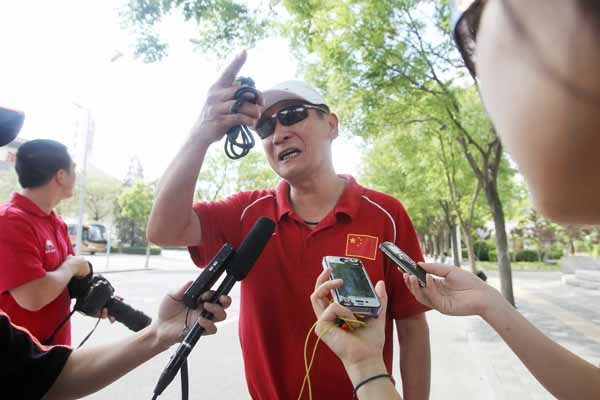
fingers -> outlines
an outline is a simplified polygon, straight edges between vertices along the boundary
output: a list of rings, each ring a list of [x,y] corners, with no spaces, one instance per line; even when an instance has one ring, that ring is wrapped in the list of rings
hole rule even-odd
[[[226,317],[226,313],[223,307],[217,304],[211,303],[203,303],[203,308],[208,311],[213,315],[213,321],[218,322],[223,321]]]
[[[236,56],[231,62],[223,71],[214,86],[226,87],[231,86],[239,72],[241,68],[244,64],[246,60],[247,56],[246,50],[244,50]]]
[[[330,278],[331,274],[331,269],[327,268],[321,272],[316,281],[314,290],[316,293],[316,291],[319,287],[320,286]]]
[[[416,299],[421,303],[429,307],[432,307],[431,301],[429,299],[426,295],[423,289],[419,286],[418,279],[414,276],[404,272],[403,276],[407,287],[411,292]],[[430,288],[434,284],[429,280],[433,278],[428,273],[427,278],[427,287]]]
[[[387,312],[387,305],[388,299],[384,281],[382,280],[376,283],[375,287],[375,291],[379,299],[381,306],[381,308],[379,314],[378,319],[385,318],[385,316]]]
[[[232,302],[232,300],[229,296],[223,295],[219,297],[219,302],[224,309],[228,309]]]
[[[175,291],[168,292],[168,296],[172,299],[178,302],[182,302],[183,300],[184,294],[187,289],[192,285],[192,281],[189,281],[185,283],[185,284]]]
[[[418,264],[428,273],[430,273],[436,275],[440,277],[446,277],[452,270],[456,268],[457,267],[442,264],[428,263],[423,263],[419,262]]]
[[[203,317],[199,317],[196,322],[205,329],[205,334],[207,335],[211,335],[216,333],[217,332],[217,328],[214,322],[210,320]]]
[[[331,303],[323,312],[319,318],[320,321],[327,322],[334,322],[339,317],[350,319],[354,319],[356,318],[352,312],[347,308],[336,303]]]
[[[327,269],[320,274],[317,280],[316,285],[314,292],[310,296],[311,303],[316,316],[319,317],[327,307],[329,304],[329,295],[331,290],[341,287],[344,282],[340,279],[332,280],[328,280],[331,271]]]

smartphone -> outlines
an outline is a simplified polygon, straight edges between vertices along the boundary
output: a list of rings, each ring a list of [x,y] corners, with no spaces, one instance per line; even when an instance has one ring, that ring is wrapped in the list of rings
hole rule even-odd
[[[369,317],[377,317],[381,306],[372,284],[361,260],[356,258],[329,256],[324,256],[322,263],[324,268],[331,268],[331,279],[343,279],[343,284],[340,288],[332,290],[332,297],[335,302],[348,308],[354,313]]]
[[[379,249],[388,257],[397,264],[397,266],[405,272],[416,276],[421,287],[426,287],[426,272],[413,260],[405,253],[393,243],[387,241],[380,244]]]

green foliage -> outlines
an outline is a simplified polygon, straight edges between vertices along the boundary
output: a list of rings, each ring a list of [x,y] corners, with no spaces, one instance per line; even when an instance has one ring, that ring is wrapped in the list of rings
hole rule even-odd
[[[138,246],[134,247],[128,246],[111,246],[111,254],[113,253],[141,255],[146,255],[146,246]],[[160,247],[152,246],[150,248],[150,255],[159,255],[162,253],[162,249]]]
[[[279,179],[269,166],[264,156],[258,149],[254,149],[245,157],[237,161],[231,160],[224,154],[221,146],[212,146],[206,157],[196,187],[195,200],[213,201],[222,199],[235,193],[241,191],[259,189],[271,188],[275,187]]]
[[[127,243],[132,247],[146,245],[145,233],[146,227],[151,209],[153,200],[153,187],[140,180],[134,182],[132,186],[124,189],[117,199],[118,211],[117,224],[118,232],[118,236],[121,243]]]
[[[519,262],[529,262],[540,261],[539,256],[537,252],[532,250],[524,250],[517,253],[516,254],[516,261]]]
[[[153,191],[151,186],[146,184],[142,181],[138,181],[133,184],[133,186],[124,190],[119,197],[118,200],[122,216],[139,221],[145,225],[148,219],[152,205],[153,197]]]
[[[9,201],[12,193],[20,191],[21,188],[18,182],[18,179],[14,167],[6,170],[0,170],[0,204]]]
[[[551,264],[546,263],[542,262],[514,262],[510,264],[512,269],[518,271],[560,271],[561,269],[559,263]],[[488,270],[497,270],[498,266],[497,262],[482,262],[478,265],[483,269]]]
[[[114,204],[122,189],[120,183],[117,179],[105,174],[97,172],[91,172],[86,178],[85,203],[86,215],[86,219],[89,223],[93,221],[102,222],[113,218]]]
[[[131,29],[137,37],[135,55],[141,58],[146,62],[154,62],[163,58],[167,53],[168,47],[157,32],[160,23],[162,19],[176,13],[180,14],[186,21],[193,21],[196,25],[198,30],[197,37],[190,40],[202,51],[214,53],[221,57],[235,49],[251,47],[269,32],[275,20],[270,9],[263,7],[261,3],[255,8],[229,0],[129,0],[121,14],[124,25]]]
[[[494,246],[489,244],[488,242],[482,241],[478,241],[474,243],[474,251],[476,256],[479,261],[491,261],[490,258],[490,254],[493,250],[494,254],[496,254],[496,250]]]

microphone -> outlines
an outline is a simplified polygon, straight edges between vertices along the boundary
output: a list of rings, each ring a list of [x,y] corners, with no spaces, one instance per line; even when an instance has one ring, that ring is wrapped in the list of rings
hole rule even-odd
[[[0,147],[6,145],[14,140],[18,134],[23,124],[24,118],[24,113],[22,112],[0,107]]]
[[[226,267],[227,275],[210,300],[211,303],[218,303],[219,296],[228,294],[231,289],[237,281],[243,280],[248,274],[274,232],[275,224],[271,219],[262,216],[254,225],[233,256],[230,263]],[[192,350],[195,345],[204,332],[206,330],[196,322],[193,327],[179,346],[161,375],[157,384],[154,390],[154,398],[156,399],[172,381]],[[205,309],[201,314],[202,317],[212,319],[213,315]]]

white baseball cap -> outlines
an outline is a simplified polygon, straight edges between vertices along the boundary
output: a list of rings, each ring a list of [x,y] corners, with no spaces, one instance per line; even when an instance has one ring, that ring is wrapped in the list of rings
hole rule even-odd
[[[305,82],[297,80],[290,80],[278,84],[263,92],[264,104],[265,110],[282,101],[299,99],[314,105],[322,105],[328,108],[324,97],[315,89]]]

